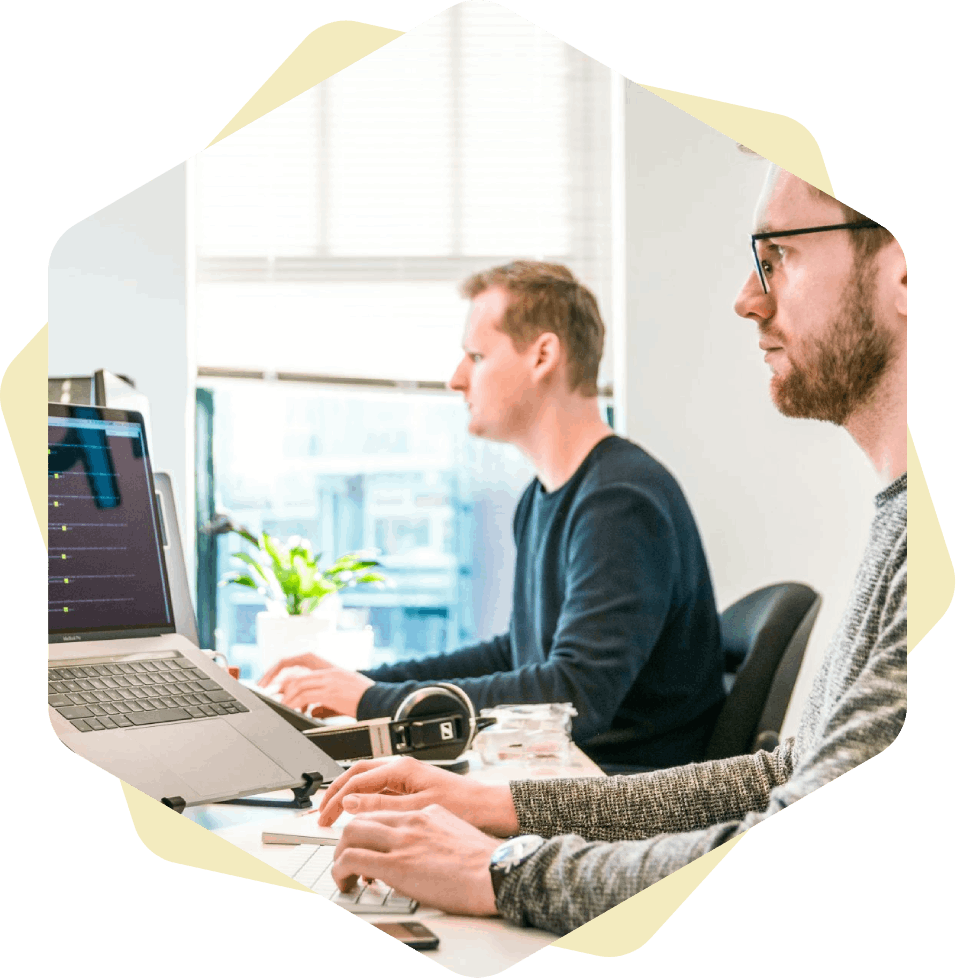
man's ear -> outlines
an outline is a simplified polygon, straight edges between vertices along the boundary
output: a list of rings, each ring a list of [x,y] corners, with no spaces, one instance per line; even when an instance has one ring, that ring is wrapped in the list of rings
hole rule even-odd
[[[905,258],[902,249],[897,241],[893,240],[886,248],[883,258],[886,265],[885,271],[890,284],[893,306],[898,315],[905,319],[907,315],[907,270]]]
[[[900,247],[899,261],[900,263],[897,272],[897,278],[899,293],[899,301],[897,305],[897,310],[904,319],[906,318],[906,256]]]
[[[536,379],[543,379],[556,371],[561,359],[561,342],[557,335],[551,332],[546,332],[539,335],[533,343],[534,360],[533,365],[533,372]]]

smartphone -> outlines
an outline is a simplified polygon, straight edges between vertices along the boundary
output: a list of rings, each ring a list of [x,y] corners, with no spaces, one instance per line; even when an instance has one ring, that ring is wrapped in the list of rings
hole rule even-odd
[[[401,941],[410,947],[417,950],[432,950],[437,948],[439,944],[439,938],[433,932],[423,925],[415,921],[407,921],[403,922],[390,922],[373,924],[379,929]]]

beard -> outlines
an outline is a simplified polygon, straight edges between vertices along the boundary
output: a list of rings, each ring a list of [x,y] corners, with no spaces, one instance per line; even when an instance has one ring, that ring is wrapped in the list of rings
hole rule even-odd
[[[862,275],[845,289],[840,311],[824,337],[813,340],[800,363],[791,358],[791,371],[784,377],[775,376],[771,381],[771,396],[778,410],[787,417],[816,419],[842,426],[853,413],[870,399],[894,357],[890,334],[875,318],[872,305],[871,275]]]

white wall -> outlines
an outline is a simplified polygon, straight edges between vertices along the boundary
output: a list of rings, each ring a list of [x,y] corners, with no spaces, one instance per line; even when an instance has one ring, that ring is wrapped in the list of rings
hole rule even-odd
[[[186,322],[186,197],[185,165],[180,165],[66,231],[54,248],[49,265],[49,371],[52,376],[85,376],[100,368],[128,375],[149,399],[152,441],[150,448],[154,469],[171,472],[179,516],[188,542],[193,519],[193,396]]]
[[[767,164],[740,152],[734,142],[630,82],[626,89],[627,333],[627,434],[670,467],[686,492],[703,533],[720,609],[756,587],[783,580],[804,581],[823,594],[823,606],[811,640],[784,728],[792,733],[816,665],[839,621],[860,558],[879,485],[865,457],[843,430],[820,422],[786,419],[777,413],[768,396],[769,373],[757,346],[757,326],[734,315],[733,302],[750,268],[749,239],[753,210]]]

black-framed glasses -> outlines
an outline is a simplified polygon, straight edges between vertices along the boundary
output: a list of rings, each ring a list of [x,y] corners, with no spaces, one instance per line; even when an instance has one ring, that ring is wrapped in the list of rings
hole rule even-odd
[[[757,250],[757,241],[767,239],[846,229],[849,230],[881,228],[882,226],[875,222],[868,220],[860,222],[845,223],[815,227],[764,232],[751,234],[751,239],[755,268],[764,293],[769,295],[769,290]]]

